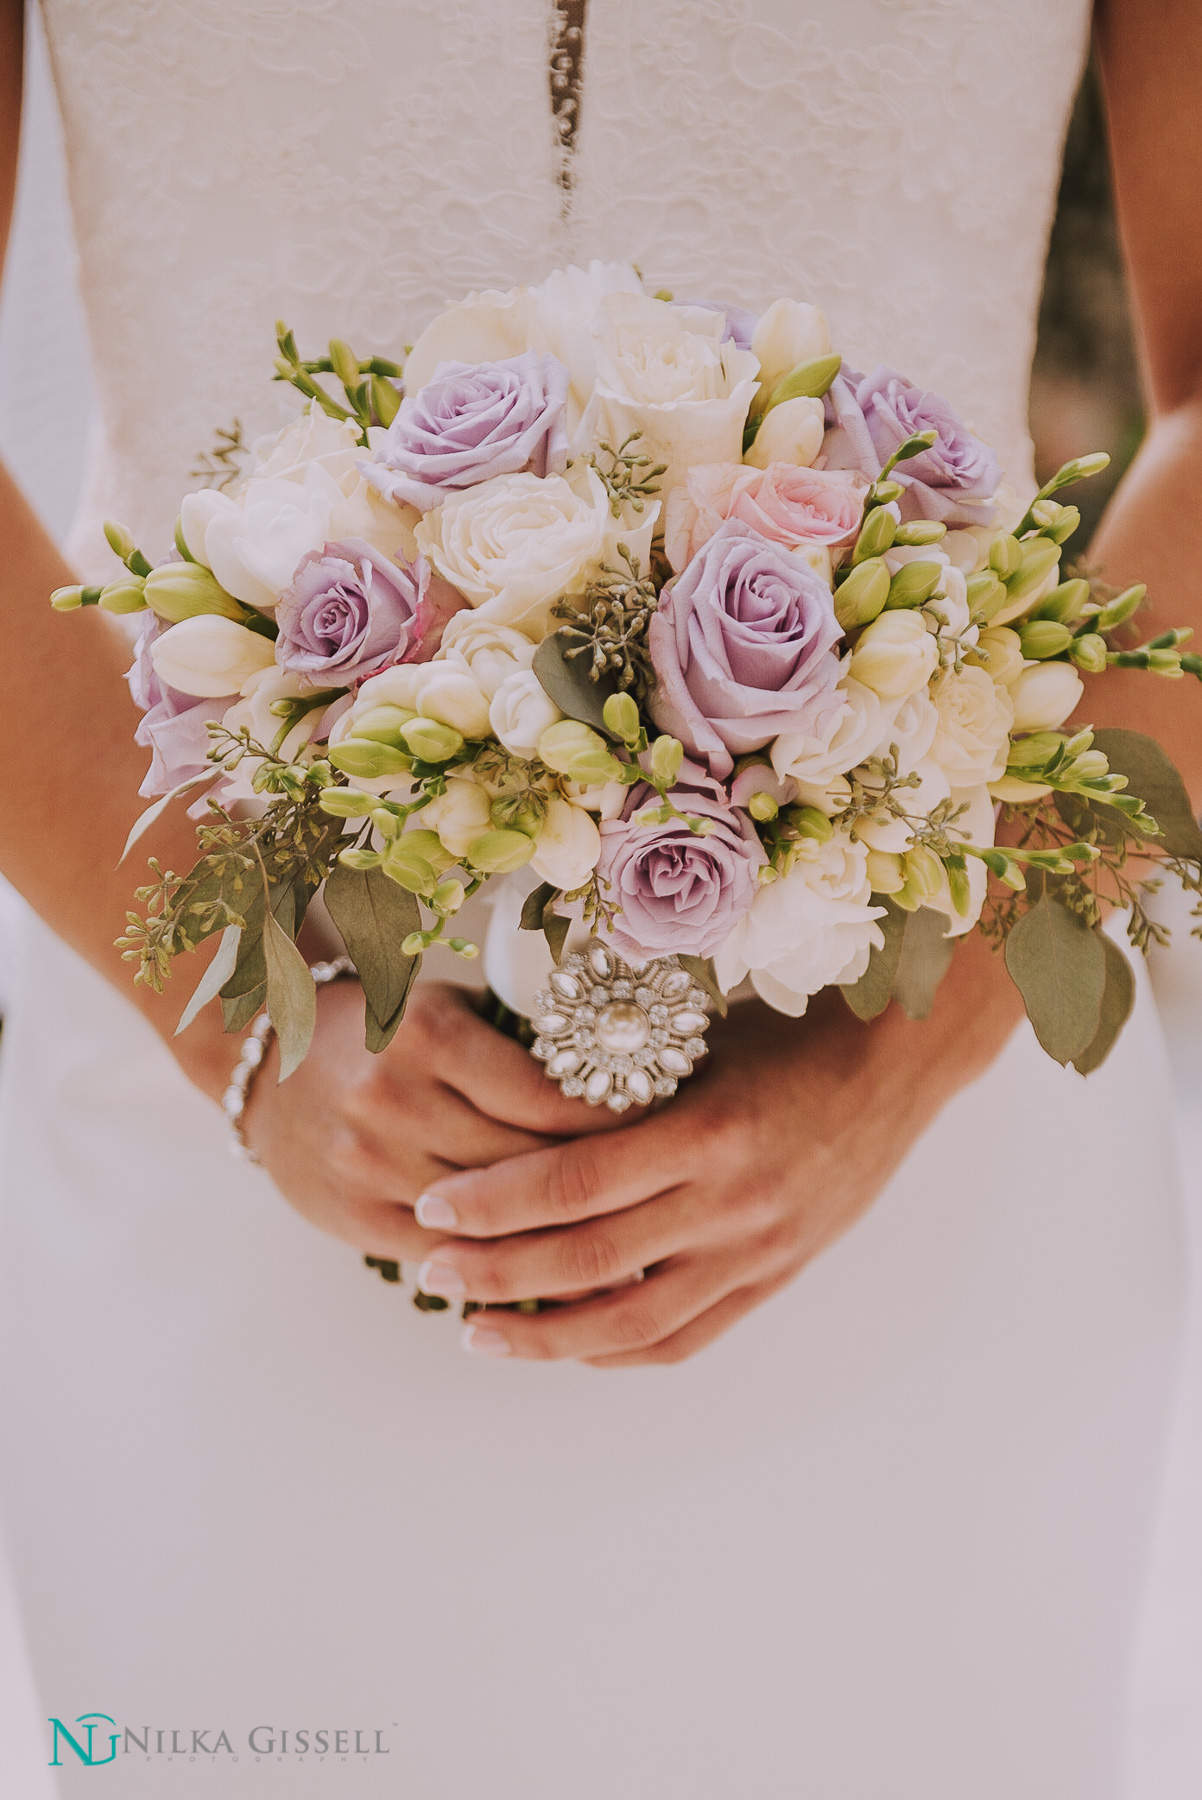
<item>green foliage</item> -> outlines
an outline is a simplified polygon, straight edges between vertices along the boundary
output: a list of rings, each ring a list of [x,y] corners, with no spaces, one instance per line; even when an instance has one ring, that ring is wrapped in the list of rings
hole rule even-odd
[[[1006,968],[1022,994],[1028,1017],[1044,1050],[1063,1066],[1085,1055],[1098,1037],[1102,1022],[1102,1002],[1107,983],[1107,960],[1101,932],[1051,894],[1045,893],[1014,925],[1005,941]]]
[[[606,491],[612,516],[619,520],[627,507],[636,514],[643,513],[646,500],[660,491],[658,478],[667,472],[667,464],[654,464],[651,456],[631,448],[642,436],[642,432],[636,429],[616,449],[605,440],[599,444],[600,456],[590,453],[584,458],[594,468]]]
[[[1073,1065],[1081,1075],[1088,1075],[1103,1063],[1114,1045],[1133,1007],[1136,991],[1135,976],[1128,959],[1111,938],[1103,934],[1101,940],[1106,962],[1106,972],[1098,1030],[1086,1049],[1073,1059]]]
[[[579,598],[561,599],[552,611],[570,623],[554,636],[561,641],[559,656],[568,663],[579,663],[604,699],[609,693],[628,690],[641,701],[656,683],[647,645],[648,626],[659,604],[654,578],[643,572],[640,559],[632,555],[627,544],[619,543],[616,550],[625,568],[619,569],[605,563]]]
[[[330,872],[325,889],[325,903],[359,975],[365,995],[367,1047],[375,1052],[386,1047],[400,1024],[422,957],[406,955],[402,947],[408,935],[420,927],[420,911],[416,897],[379,870],[358,871],[339,864]]]

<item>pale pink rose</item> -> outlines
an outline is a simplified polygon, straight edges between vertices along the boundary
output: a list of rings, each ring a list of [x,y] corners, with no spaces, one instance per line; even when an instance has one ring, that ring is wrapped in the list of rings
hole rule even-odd
[[[664,545],[673,568],[680,573],[726,519],[738,519],[769,540],[792,548],[809,543],[832,547],[852,541],[860,525],[867,479],[855,470],[820,470],[779,462],[762,469],[738,464],[704,464],[690,469],[686,483],[668,496]]]

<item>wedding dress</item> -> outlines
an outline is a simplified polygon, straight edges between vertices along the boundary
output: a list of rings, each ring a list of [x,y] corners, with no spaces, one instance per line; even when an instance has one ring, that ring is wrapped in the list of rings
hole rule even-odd
[[[452,1318],[427,1315],[291,1212],[264,1176],[227,1158],[220,1120],[122,997],[37,926],[4,1046],[3,1495],[44,1711],[66,1721],[99,1710],[136,1735],[119,1753],[121,1800],[166,1794],[168,1755],[197,1757],[196,1793],[411,1795],[413,1800],[722,1800],[771,1793],[832,1800],[1102,1800],[1119,1794],[1127,1670],[1173,1383],[1180,1307],[1178,1193],[1164,1046],[1147,993],[1107,1067],[1086,1082],[1047,1061],[1024,1026],[985,1077],[953,1100],[858,1227],[781,1294],[684,1366],[616,1373],[465,1358]],[[331,335],[393,353],[448,299],[594,256],[634,259],[652,287],[763,306],[782,292],[818,301],[857,367],[885,360],[952,397],[1022,483],[1030,474],[1024,412],[1035,308],[1066,114],[1085,53],[1087,0],[574,0],[46,0],[104,427],[72,553],[83,573],[110,571],[99,523],[116,516],[161,554],[196,457],[237,416],[248,438],[285,418],[294,396],[267,383],[279,315],[311,352]],[[62,1792],[86,1786],[68,1748]]]

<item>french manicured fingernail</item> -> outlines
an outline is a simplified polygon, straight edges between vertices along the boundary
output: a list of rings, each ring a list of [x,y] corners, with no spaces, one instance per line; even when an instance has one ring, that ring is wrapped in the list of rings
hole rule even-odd
[[[416,1221],[422,1226],[430,1229],[453,1230],[457,1227],[459,1222],[457,1212],[450,1202],[437,1194],[425,1193],[417,1201],[415,1207]]]
[[[463,1278],[459,1271],[450,1265],[431,1259],[421,1265],[418,1275],[418,1286],[424,1293],[449,1299],[460,1299],[465,1296],[466,1290]]]
[[[506,1338],[500,1333],[489,1328],[468,1323],[464,1328],[461,1337],[461,1343],[464,1350],[470,1353],[494,1357],[503,1357],[511,1354],[511,1348]]]

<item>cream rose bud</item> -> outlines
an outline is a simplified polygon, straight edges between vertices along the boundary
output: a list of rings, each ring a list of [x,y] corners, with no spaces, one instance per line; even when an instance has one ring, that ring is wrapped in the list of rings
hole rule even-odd
[[[775,462],[808,467],[813,464],[822,447],[825,431],[825,412],[822,400],[799,397],[776,406],[766,415],[744,460],[748,464],[765,469]]]
[[[924,688],[938,665],[938,648],[920,612],[899,609],[884,612],[863,631],[851,656],[850,674],[858,681],[872,690],[883,700],[899,701]]]
[[[970,664],[983,667],[994,683],[1011,687],[1028,665],[1022,654],[1021,641],[1017,633],[1009,627],[990,627],[980,632],[975,650],[969,655]]]
[[[562,890],[569,892],[584,885],[597,863],[601,846],[599,829],[592,813],[558,796],[552,796],[548,803],[545,821],[538,837],[530,866],[541,879]]]
[[[534,759],[540,737],[547,727],[559,721],[563,715],[544,689],[532,669],[524,669],[511,674],[498,688],[489,705],[489,721],[493,732],[502,745],[514,755],[529,761]]]
[[[779,383],[797,366],[831,353],[831,341],[827,322],[821,311],[813,305],[790,299],[779,299],[772,304],[760,318],[752,338],[752,351],[760,361],[761,401],[766,403]]]
[[[264,669],[274,667],[274,645],[269,639],[231,620],[215,615],[195,615],[171,627],[150,646],[150,658],[160,682],[180,692],[200,697],[218,697],[239,692],[251,676]]]
[[[557,598],[582,586],[587,571],[600,562],[611,518],[606,491],[592,468],[581,466],[570,476],[540,478],[530,474],[500,476],[465,491],[423,516],[416,532],[418,546],[438,570],[491,623],[520,627],[532,637],[541,637],[551,625],[550,607]]]
[[[1009,689],[1013,704],[1013,728],[1017,731],[1052,730],[1062,725],[1079,703],[1084,691],[1082,679],[1068,663],[1048,660],[1025,669],[1013,682]]]
[[[471,779],[452,775],[447,780],[445,793],[432,799],[415,817],[420,826],[436,831],[445,849],[458,860],[466,856],[472,844],[491,827],[491,801],[487,791]]]
[[[1014,715],[1009,689],[995,685],[983,669],[966,665],[959,674],[948,668],[931,686],[931,697],[939,718],[929,754],[947,777],[952,788],[967,788],[999,778],[1005,770]]]
[[[479,685],[469,672],[446,662],[432,662],[420,666],[420,679],[415,683],[416,709],[420,715],[448,726],[470,739],[482,739],[490,736],[489,703]]]
[[[469,608],[453,615],[444,630],[441,647],[434,660],[444,660],[466,669],[474,678],[490,701],[504,682],[512,675],[531,666],[536,646],[525,634],[511,627],[496,625]]]

